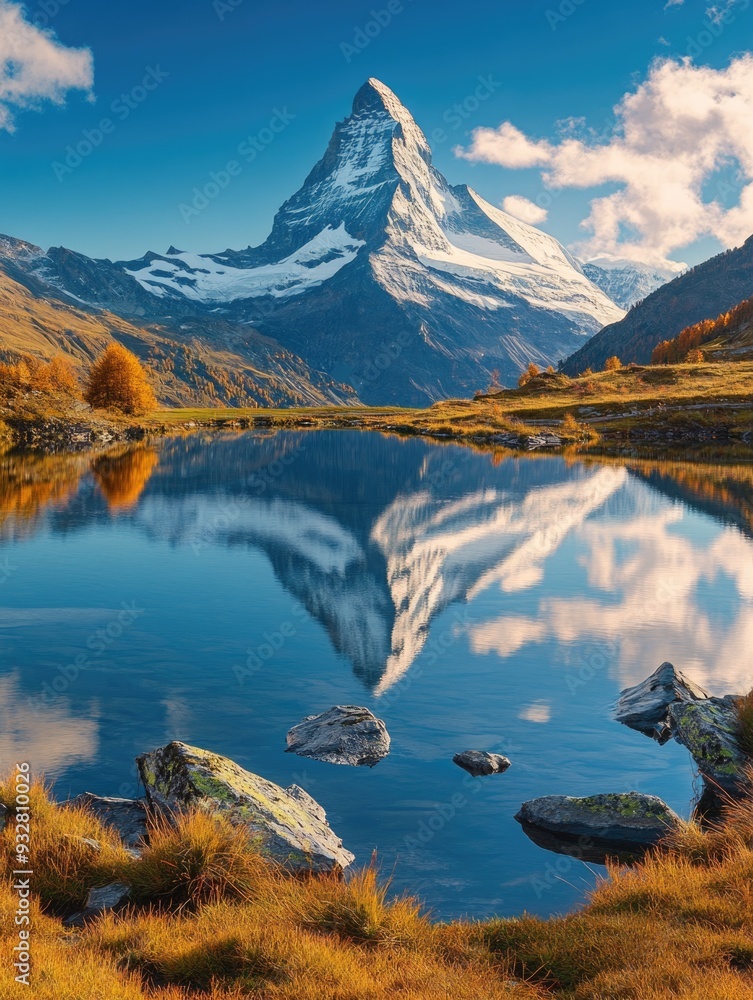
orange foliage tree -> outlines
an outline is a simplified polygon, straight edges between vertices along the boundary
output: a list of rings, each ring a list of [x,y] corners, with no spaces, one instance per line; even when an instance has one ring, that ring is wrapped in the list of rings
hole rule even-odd
[[[622,368],[622,363],[619,357],[615,355],[607,359],[605,363],[604,372],[611,372],[619,370]]]
[[[526,369],[521,375],[518,381],[518,385],[521,387],[525,386],[531,379],[535,378],[541,374],[539,367],[535,363],[531,362]]]
[[[663,341],[657,345],[652,354],[652,364],[669,364],[683,362],[693,352],[697,352],[701,345],[733,332],[745,322],[753,318],[753,298],[749,298],[732,309],[721,314],[715,319],[707,319],[684,329],[674,339]]]
[[[157,401],[144,368],[136,356],[118,343],[112,343],[93,365],[90,371],[84,395],[87,402],[94,408],[119,410],[127,414],[142,414],[156,408]]]
[[[32,392],[48,396],[61,395],[72,398],[80,398],[80,389],[76,375],[72,365],[66,358],[58,356],[46,363],[34,357],[27,356],[14,363],[0,364],[0,396],[8,398]]]

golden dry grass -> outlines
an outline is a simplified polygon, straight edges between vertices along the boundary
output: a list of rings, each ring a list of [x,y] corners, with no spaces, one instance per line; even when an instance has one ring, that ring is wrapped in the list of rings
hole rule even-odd
[[[707,833],[688,823],[656,853],[631,870],[614,868],[581,911],[560,919],[517,918],[478,923],[433,924],[412,899],[393,899],[371,869],[345,880],[332,877],[291,878],[253,853],[241,832],[204,814],[182,817],[175,826],[156,825],[151,844],[139,861],[120,851],[109,832],[84,811],[55,808],[39,785],[32,795],[35,900],[32,913],[33,993],[14,982],[11,963],[0,963],[0,997],[34,996],[36,1000],[175,1000],[192,997],[225,1000],[475,1000],[567,998],[574,1000],[668,1000],[672,997],[724,1000],[753,999],[753,802],[732,806],[724,823]],[[79,906],[87,886],[118,878],[134,887],[130,909],[100,918],[83,929],[66,931],[52,911]],[[14,898],[7,875],[12,822],[3,834],[5,877],[0,884],[0,946],[8,956],[15,941]],[[94,855],[70,848],[71,837],[94,837],[104,848]],[[0,798],[10,804],[10,789],[0,784]]]
[[[208,426],[257,424],[285,429],[359,428],[401,434],[489,442],[503,434],[534,435],[549,429],[560,436],[566,444],[592,444],[602,433],[625,433],[648,426],[668,429],[680,438],[685,432],[690,440],[699,429],[725,428],[734,435],[750,429],[753,412],[753,361],[644,367],[630,366],[571,379],[557,373],[543,373],[519,388],[490,393],[471,400],[446,400],[424,410],[395,407],[312,407],[284,409],[175,409],[158,411],[145,419],[145,426],[167,431],[197,424]]]

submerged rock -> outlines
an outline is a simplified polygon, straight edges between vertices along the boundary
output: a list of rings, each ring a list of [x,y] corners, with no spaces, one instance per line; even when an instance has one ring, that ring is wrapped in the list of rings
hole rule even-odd
[[[69,805],[83,807],[95,815],[102,823],[115,829],[125,846],[130,849],[142,848],[148,841],[147,820],[147,807],[144,799],[139,800],[111,797],[102,797],[89,793],[83,793],[70,801]]]
[[[609,856],[639,856],[649,847],[656,843],[681,820],[660,798],[635,792],[598,795],[580,798],[557,795],[543,797],[525,802],[515,817],[532,840],[549,849],[574,855],[573,846],[578,846],[584,860],[602,861]]]
[[[511,765],[510,760],[504,756],[484,751],[468,750],[453,756],[453,762],[474,776],[484,776],[505,772]]]
[[[622,724],[652,737],[662,743],[672,738],[668,725],[669,706],[676,703],[685,703],[708,699],[710,695],[692,682],[669,662],[665,662],[652,674],[641,683],[622,691],[614,708],[613,717]]]
[[[298,725],[290,729],[287,735],[287,751],[304,757],[335,764],[353,766],[374,766],[389,754],[391,741],[384,722],[373,715],[368,709],[355,706],[336,706],[321,714],[308,717]]]
[[[732,696],[721,698],[710,698],[704,701],[673,704],[669,710],[670,728],[675,739],[690,751],[707,786],[707,800],[716,798],[720,804],[726,796],[740,797],[746,788],[745,767],[751,760],[740,748],[738,742],[738,730],[737,699]]]
[[[233,824],[245,826],[260,853],[294,871],[326,872],[344,868],[354,860],[354,856],[342,847],[342,842],[327,824],[325,811],[305,792],[296,785],[286,790],[244,769],[228,758],[177,741],[136,758],[150,806],[169,814],[193,807],[223,816]]]

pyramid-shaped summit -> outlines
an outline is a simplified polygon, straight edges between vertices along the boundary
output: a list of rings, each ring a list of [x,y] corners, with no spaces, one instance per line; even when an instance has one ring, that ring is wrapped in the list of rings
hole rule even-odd
[[[130,298],[155,318],[204,311],[243,328],[255,326],[319,370],[354,387],[365,403],[422,404],[451,395],[467,395],[488,384],[494,369],[510,384],[530,360],[546,366],[572,353],[602,327],[621,318],[625,313],[586,277],[579,265],[556,240],[493,207],[466,185],[452,187],[433,166],[429,143],[410,113],[390,88],[372,77],[356,93],[350,115],[336,125],[326,151],[297,192],[277,212],[270,237],[258,248],[203,255],[175,251],[117,265],[121,275],[139,286]]]

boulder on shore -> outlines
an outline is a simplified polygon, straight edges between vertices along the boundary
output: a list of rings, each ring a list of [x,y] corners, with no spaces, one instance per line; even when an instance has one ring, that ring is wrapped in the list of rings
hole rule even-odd
[[[670,662],[665,662],[652,674],[638,685],[624,689],[615,705],[613,715],[616,721],[665,743],[672,737],[668,725],[669,709],[671,705],[705,700],[709,698],[708,694],[679,671]]]
[[[639,856],[649,847],[657,843],[681,820],[660,798],[635,792],[598,795],[580,798],[557,795],[539,798],[525,802],[515,817],[530,837],[542,846],[588,860],[601,861],[610,856],[620,857],[626,855]],[[577,846],[580,853],[567,849],[557,844]]]
[[[98,796],[92,793],[84,793],[69,801],[68,805],[85,808],[98,818],[103,824],[114,828],[126,848],[133,850],[144,847],[148,840],[147,817],[147,807],[144,799],[136,800],[123,798]]]
[[[368,709],[356,706],[335,706],[326,712],[306,718],[287,733],[287,752],[329,763],[351,766],[374,766],[389,754],[391,741],[384,722],[376,717]]]
[[[112,883],[106,886],[94,888],[89,891],[85,909],[66,918],[63,922],[65,927],[82,927],[104,913],[119,909],[125,904],[130,896],[131,891],[129,886],[122,883]]]
[[[454,763],[474,776],[485,776],[505,772],[511,765],[511,761],[504,756],[489,752],[474,750],[469,750],[456,754],[453,758]]]
[[[703,778],[710,796],[722,804],[726,797],[740,797],[746,789],[745,767],[751,761],[738,744],[738,727],[737,700],[733,695],[722,698],[710,698],[704,701],[688,703],[678,703],[670,707],[669,718],[672,734],[676,740],[688,749],[693,757]]]
[[[197,808],[224,817],[232,823],[247,828],[251,841],[261,854],[293,871],[329,872],[347,867],[354,859],[327,823],[324,809],[303,790],[294,785],[286,790],[265,779],[246,770],[230,759],[180,742],[173,743],[140,756],[136,760],[150,806],[168,815],[191,808]]]

